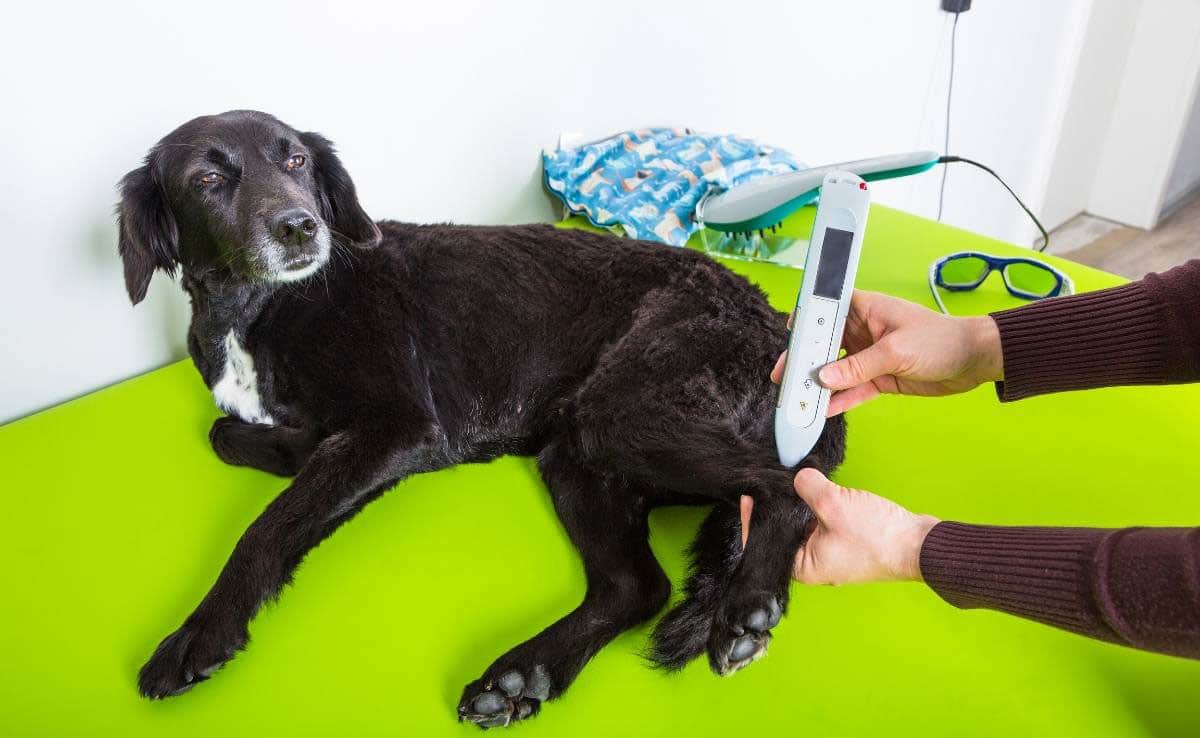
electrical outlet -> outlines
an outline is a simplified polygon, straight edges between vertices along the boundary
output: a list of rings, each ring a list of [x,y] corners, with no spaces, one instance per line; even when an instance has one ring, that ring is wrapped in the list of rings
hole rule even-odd
[[[941,0],[941,7],[943,11],[956,14],[968,11],[971,7],[972,0]]]

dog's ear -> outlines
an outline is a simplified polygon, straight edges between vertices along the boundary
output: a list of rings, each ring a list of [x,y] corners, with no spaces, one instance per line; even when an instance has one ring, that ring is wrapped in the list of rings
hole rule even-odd
[[[158,268],[172,277],[179,262],[178,228],[163,191],[154,178],[150,162],[128,173],[120,182],[121,200],[117,207],[119,233],[118,250],[123,261],[125,282],[131,302],[136,305],[144,299],[153,272]]]
[[[319,189],[319,200],[323,218],[336,236],[357,246],[367,248],[377,246],[381,239],[380,229],[359,204],[354,183],[337,156],[333,144],[320,134],[310,132],[301,134],[301,140],[313,155],[316,179]]]

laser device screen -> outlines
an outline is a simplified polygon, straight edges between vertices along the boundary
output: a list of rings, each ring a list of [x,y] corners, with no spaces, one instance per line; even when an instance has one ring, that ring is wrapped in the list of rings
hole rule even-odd
[[[827,228],[824,235],[814,292],[818,296],[839,301],[842,294],[842,289],[851,252],[854,233],[834,228]]]

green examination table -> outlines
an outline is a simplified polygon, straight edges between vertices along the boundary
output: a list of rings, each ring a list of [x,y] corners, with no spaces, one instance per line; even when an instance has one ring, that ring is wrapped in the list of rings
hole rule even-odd
[[[252,623],[250,647],[207,682],[179,697],[153,703],[137,696],[134,676],[161,638],[174,630],[207,591],[241,532],[286,483],[265,473],[226,466],[208,449],[207,430],[218,411],[190,361],[181,362],[0,427],[0,578],[0,736],[238,737],[242,736],[475,736],[479,728],[455,722],[459,691],[501,653],[569,611],[583,595],[583,575],[530,459],[510,458],[414,477],[380,499],[309,555],[289,588]],[[649,626],[627,633],[597,655],[563,699],[547,704],[538,718],[509,729],[524,737],[721,736],[1200,736],[1200,664],[1099,643],[990,611],[958,611],[921,584],[794,588],[790,608],[765,659],[724,680],[711,674],[703,657],[676,676],[654,671],[642,658]],[[1200,524],[1200,386],[1100,390],[1000,404],[989,386],[944,400],[883,397],[849,413],[849,455],[835,478],[946,519],[985,523],[1107,526]],[[925,277],[931,260],[960,249],[1016,255],[1024,250],[875,205],[857,285],[932,305]],[[684,550],[703,515],[700,509],[668,508],[651,517],[653,547],[677,587],[683,580]],[[797,270],[728,260],[729,266],[761,285],[779,310],[790,309],[802,274]],[[1016,305],[995,274],[974,294],[946,294],[947,308],[960,315]],[[1116,285],[1117,277],[1051,258],[1083,291]],[[806,207],[784,226],[807,236],[814,210]]]

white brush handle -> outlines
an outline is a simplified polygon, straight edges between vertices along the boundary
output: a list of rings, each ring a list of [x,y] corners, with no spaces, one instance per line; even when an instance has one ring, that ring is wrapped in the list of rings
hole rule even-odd
[[[820,186],[825,176],[831,172],[842,171],[862,176],[908,170],[912,168],[930,164],[938,159],[940,153],[931,151],[916,151],[827,165],[789,173],[758,178],[705,199],[701,215],[704,222],[714,224],[740,223],[755,218]]]

